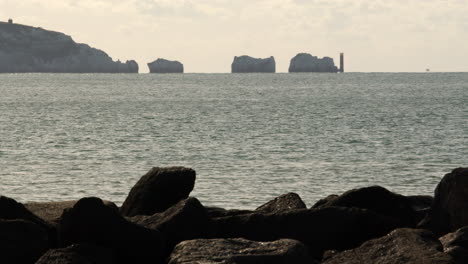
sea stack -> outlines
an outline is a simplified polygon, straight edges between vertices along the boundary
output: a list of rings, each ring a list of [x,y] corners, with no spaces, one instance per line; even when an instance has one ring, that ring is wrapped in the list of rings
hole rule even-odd
[[[16,24],[10,21],[8,23],[0,22],[0,72],[5,73],[38,72],[67,73],[138,73],[138,64],[132,60],[125,63],[118,61],[113,61],[111,57],[101,50],[93,48],[87,45],[74,42],[71,37],[62,33],[24,25]]]
[[[183,73],[184,69],[183,64],[178,61],[172,61],[160,58],[158,58],[158,59],[152,62],[147,64],[151,73]]]
[[[249,56],[236,56],[231,66],[232,70],[232,73],[275,73],[276,69],[276,65],[274,57],[272,55],[271,57],[262,59],[258,58],[253,58]]]
[[[333,59],[329,57],[325,57],[321,59],[317,57],[307,53],[300,53],[291,59],[289,68],[289,72],[326,72],[335,73],[340,70],[335,66]]]

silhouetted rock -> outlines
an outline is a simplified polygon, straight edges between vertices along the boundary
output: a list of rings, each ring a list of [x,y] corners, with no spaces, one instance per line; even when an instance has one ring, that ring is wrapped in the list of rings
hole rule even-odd
[[[374,263],[385,264],[444,264],[455,263],[453,258],[449,255],[442,252],[442,246],[433,233],[426,230],[410,229],[398,229],[383,237],[365,242],[360,247],[335,254],[321,262],[324,264],[341,264],[345,263],[350,264]]]
[[[400,222],[402,227],[415,227],[424,216],[413,209],[413,200],[401,195],[393,193],[382,187],[378,186],[372,186],[363,188],[350,190],[339,196],[329,196],[327,200],[321,201],[319,205],[315,205],[314,208],[323,208],[332,206],[349,207],[353,207],[367,209],[388,217],[391,217]]]
[[[298,194],[294,193],[287,193],[276,198],[257,208],[256,210],[257,212],[266,213],[276,213],[297,209],[306,209],[306,206]]]
[[[171,61],[164,59],[158,58],[157,60],[147,64],[151,73],[183,73],[184,69],[183,64],[178,61]]]
[[[50,249],[34,264],[111,264],[115,263],[114,260],[113,255],[111,250],[93,245],[85,244],[75,244],[65,248]]]
[[[23,264],[27,264],[34,263],[42,254],[48,250],[50,244],[49,237],[47,230],[35,223],[23,220],[6,220],[0,219],[0,263]]]
[[[339,71],[335,65],[333,59],[329,57],[325,57],[321,59],[315,56],[313,56],[307,53],[300,53],[291,59],[289,68],[289,72],[326,72],[335,73]]]
[[[169,259],[169,264],[215,263],[236,264],[311,264],[316,263],[309,254],[307,248],[303,244],[298,241],[289,239],[283,239],[271,242],[260,243],[240,238],[232,239],[202,239],[185,241],[177,245]]]
[[[146,228],[127,221],[114,210],[103,204],[102,200],[98,198],[83,198],[76,203],[71,209],[66,209],[61,218],[58,229],[59,233],[59,246],[66,247],[75,244],[92,244],[111,249],[116,259],[117,263],[161,263],[164,250],[164,242],[161,235],[158,231]]]
[[[438,235],[442,235],[468,225],[468,168],[458,168],[445,175],[435,189],[435,193],[434,200],[428,215],[421,223],[419,227],[431,230]]]
[[[57,223],[60,217],[65,209],[71,208],[75,205],[78,200],[74,200],[70,201],[48,202],[30,202],[23,204],[27,209],[36,215],[45,220],[52,223]],[[119,211],[118,207],[112,202],[108,201],[103,201],[105,205],[117,211]]]
[[[239,215],[248,214],[254,213],[254,211],[248,210],[230,209],[226,209],[218,207],[206,207],[207,212],[210,218],[220,217],[233,216]]]
[[[231,66],[232,73],[274,73],[276,70],[276,65],[275,60],[273,56],[263,59],[253,58],[249,56],[235,56],[234,60]]]
[[[136,216],[129,219],[131,221],[148,228],[159,230],[163,235],[166,241],[167,248],[170,252],[175,245],[182,241],[205,237],[207,231],[209,218],[206,210],[200,202],[195,198],[191,197],[181,201],[176,204],[162,213],[157,213],[151,216]]]
[[[98,73],[138,73],[138,65],[134,60],[123,63],[119,61],[115,62],[104,52],[84,44],[75,43],[70,36],[61,33],[23,25],[0,22],[0,72],[8,72],[12,73],[21,72],[37,72]]]
[[[17,202],[13,199],[4,196],[0,196],[0,219],[11,220],[18,220],[16,219],[26,220],[36,224],[45,230],[49,237],[48,241],[50,242],[49,246],[51,247],[55,246],[56,242],[56,231],[55,227],[50,224],[31,212],[22,204]]]
[[[320,257],[324,250],[333,249],[343,250],[359,246],[364,241],[384,235],[399,226],[395,221],[368,210],[355,208],[335,207],[329,207],[321,209],[312,209],[292,210],[275,214],[258,214],[258,213],[226,217],[212,219],[210,226],[213,231],[212,238],[232,238],[241,237],[252,240],[259,241],[272,241],[283,238],[289,238],[298,240],[306,244],[312,248],[315,257]]]
[[[196,176],[195,171],[191,169],[182,167],[175,167],[161,168],[155,167],[143,176],[140,179],[132,189],[121,207],[121,213],[126,216],[145,215],[151,215],[155,213],[162,212],[175,204],[181,200],[186,199],[194,187]]]

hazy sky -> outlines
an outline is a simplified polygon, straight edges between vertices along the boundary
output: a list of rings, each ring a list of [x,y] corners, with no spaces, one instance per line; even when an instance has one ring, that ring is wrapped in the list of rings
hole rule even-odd
[[[345,71],[424,71],[427,67],[434,71],[468,71],[468,0],[271,0],[60,0],[0,0],[0,20],[11,18],[18,23],[37,26],[71,35],[75,41],[88,44],[105,51],[115,60],[135,59],[140,64],[140,72],[148,72],[146,63],[159,57],[178,60],[184,63],[185,72],[229,72],[234,55],[250,55],[254,57],[275,56],[278,73],[287,71],[290,59],[299,52],[306,52],[320,57],[331,56],[338,65],[339,52],[345,52]]]

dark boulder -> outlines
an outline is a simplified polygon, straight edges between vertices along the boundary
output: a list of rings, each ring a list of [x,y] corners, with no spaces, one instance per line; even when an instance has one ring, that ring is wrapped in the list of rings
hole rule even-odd
[[[459,263],[468,263],[468,226],[461,228],[454,232],[453,233],[449,233],[439,238],[439,239],[443,246],[445,252],[453,257]]]
[[[75,205],[78,200],[72,200],[70,201],[48,202],[30,202],[23,204],[27,209],[42,219],[51,223],[58,223],[60,217],[65,209],[71,208]],[[103,201],[105,205],[117,211],[119,210],[115,203],[108,201]]]
[[[56,230],[54,226],[36,215],[27,209],[23,204],[19,203],[13,199],[4,196],[0,196],[0,219],[12,220],[16,219],[20,219],[29,221],[36,224],[48,232],[50,247],[54,247],[56,244]]]
[[[206,207],[207,212],[209,217],[211,218],[220,217],[234,216],[238,215],[249,214],[253,213],[255,211],[248,210],[228,209],[226,209],[218,207]]]
[[[111,249],[118,263],[161,263],[164,250],[164,241],[160,232],[137,225],[126,220],[113,209],[107,206],[98,198],[93,197],[80,199],[71,209],[66,209],[62,216],[58,227],[59,243],[60,247],[65,247],[75,244],[92,244]]]
[[[261,213],[277,213],[290,210],[299,209],[306,209],[306,206],[298,194],[294,193],[287,193],[276,198],[257,208],[255,211]]]
[[[321,262],[324,264],[340,264],[344,263],[351,264],[373,263],[386,264],[442,264],[455,263],[453,258],[442,251],[442,246],[432,232],[426,230],[410,229],[398,229],[385,236],[363,243],[360,247],[335,254]]]
[[[347,207],[353,207],[371,210],[384,216],[391,217],[400,222],[400,225],[406,227],[415,227],[424,215],[419,214],[415,209],[414,211],[412,200],[402,195],[391,192],[384,188],[379,186],[370,186],[372,187],[367,187],[348,191],[339,196],[329,196],[327,200],[322,201],[320,205],[315,205],[314,208],[323,208],[332,206]]]
[[[28,264],[33,263],[43,254],[49,249],[49,237],[47,232],[41,225],[25,220],[6,220],[0,219],[0,263]]]
[[[365,209],[338,207],[329,207],[321,209],[312,209],[292,210],[275,214],[250,214],[218,218],[212,218],[210,226],[213,231],[212,238],[232,238],[241,237],[252,240],[259,241],[272,241],[283,238],[295,239],[300,241],[311,247],[315,257],[320,257],[325,250],[332,249],[343,250],[359,246],[364,241],[384,235],[399,226],[394,220]]]
[[[182,167],[175,167],[161,168],[155,167],[143,176],[140,179],[132,189],[121,207],[121,213],[126,216],[145,215],[150,215],[164,211],[181,200],[186,199],[194,187],[196,176],[195,171],[191,169]]]
[[[112,251],[108,249],[99,247],[94,245],[84,244],[75,244],[65,248],[50,249],[34,264],[113,264],[114,262]]]
[[[147,228],[159,230],[163,235],[166,241],[166,247],[169,251],[177,244],[182,241],[206,237],[209,217],[206,210],[200,202],[195,198],[191,197],[181,201],[162,213],[157,213],[151,216],[136,216],[128,219],[131,221]]]
[[[309,264],[316,263],[309,254],[307,247],[298,241],[289,239],[283,239],[271,242],[266,242],[262,243],[239,238],[231,239],[203,239],[184,241],[176,246],[169,259],[169,264],[215,263],[234,264]]]
[[[457,168],[444,176],[435,189],[435,194],[431,209],[425,219],[418,225],[422,228],[429,229],[438,235],[442,235],[468,225],[468,168]]]

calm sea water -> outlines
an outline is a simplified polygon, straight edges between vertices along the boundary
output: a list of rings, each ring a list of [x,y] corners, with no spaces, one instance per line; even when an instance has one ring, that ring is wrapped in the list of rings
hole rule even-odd
[[[192,195],[197,197],[206,205],[230,208],[255,208],[272,198],[287,192],[297,192],[309,206],[322,197],[361,186],[380,185],[401,194],[431,194],[442,176],[457,167],[468,165],[468,73],[426,73],[422,74],[351,73],[347,74],[188,74],[181,75],[45,74],[0,74],[0,193],[23,202],[32,201],[69,200],[93,195],[121,204],[137,180],[152,167],[177,165],[191,167],[197,171],[197,181]]]

